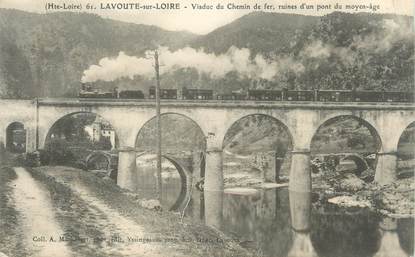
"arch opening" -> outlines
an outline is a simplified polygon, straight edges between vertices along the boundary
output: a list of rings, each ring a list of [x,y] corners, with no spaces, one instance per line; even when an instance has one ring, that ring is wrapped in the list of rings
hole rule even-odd
[[[203,132],[199,125],[193,120],[185,115],[174,113],[163,113],[161,116],[162,147],[163,153],[183,151],[204,151],[206,148],[206,140]],[[149,151],[156,152],[156,117],[153,117],[143,125],[137,135],[135,145],[138,150]]]
[[[118,143],[117,136],[115,130],[110,123],[100,116],[94,113],[88,112],[78,112],[65,115],[55,122],[49,130],[45,140],[44,157],[42,161],[46,164],[67,165],[87,169],[88,162],[91,157],[100,159],[99,155],[94,155],[93,152],[100,152],[107,155],[116,150]]]
[[[23,123],[18,122],[14,122],[10,124],[9,124],[6,130],[6,149],[11,152],[16,153],[22,153],[26,152],[26,130]]]
[[[96,153],[92,152],[86,159],[86,168],[89,170],[107,170],[110,168],[111,162],[110,158],[105,155],[105,154],[100,153]]]
[[[311,152],[311,167],[314,175],[313,180],[314,187],[321,183],[327,182],[332,176],[339,176],[339,178],[346,178],[350,179],[351,174],[357,175],[358,179],[362,179],[367,182],[373,181],[376,165],[376,155],[381,149],[382,143],[378,134],[374,127],[368,122],[356,116],[350,115],[341,115],[329,119],[325,121],[319,126],[312,139],[310,148]]]
[[[365,170],[369,169],[369,166],[366,160],[361,156],[357,155],[349,154],[350,155],[346,155],[344,158],[340,159],[339,165],[336,167],[338,171],[342,166],[347,169],[348,166],[349,168],[350,169],[355,171],[353,172],[357,175],[361,175]]]
[[[181,210],[185,201],[187,200],[188,192],[188,187],[190,172],[180,163],[172,157],[164,155],[162,157],[162,197],[161,206],[165,209],[173,211]],[[137,192],[145,198],[148,199],[154,199],[157,194],[156,187],[157,182],[156,169],[156,156],[153,154],[144,154],[136,157],[137,169]]]
[[[397,164],[397,172],[398,178],[408,178],[414,176],[415,162],[415,122],[410,123],[401,135],[399,141],[398,140],[397,155],[398,159]]]
[[[195,185],[204,175],[204,161],[202,157],[206,150],[206,139],[202,130],[197,123],[185,115],[174,113],[164,113],[161,115],[162,145],[162,207],[172,210],[178,210],[183,207],[183,202],[187,199],[189,178]],[[157,178],[156,161],[157,141],[156,120],[154,116],[153,118],[146,122],[137,134],[135,145],[137,151],[142,153],[137,158],[137,190],[148,198],[156,199],[156,188]],[[148,160],[154,163],[149,167]]]
[[[267,253],[273,255],[277,253],[283,256],[288,253],[287,245],[291,243],[291,238],[287,236],[286,232],[290,227],[288,208],[280,207],[288,205],[288,190],[279,188],[275,183],[287,182],[290,173],[291,163],[291,154],[294,142],[290,129],[280,120],[270,115],[262,114],[251,114],[242,117],[235,121],[227,130],[222,143],[223,155],[223,170],[225,182],[225,191],[223,195],[223,223],[227,232],[246,237],[249,241],[258,242],[264,242],[264,235],[281,238],[285,238],[289,241],[283,240],[280,245],[266,249]],[[266,233],[256,233],[262,229],[271,226],[278,228],[272,234]]]
[[[271,116],[262,114],[252,114],[243,117],[232,124],[227,131],[224,138],[222,146],[224,155],[223,158],[223,167],[225,182],[225,187],[240,186],[267,183],[280,182],[288,179],[291,157],[290,153],[293,147],[293,140],[290,132],[287,126],[277,119]]]
[[[166,156],[163,157],[170,162],[174,166],[176,170],[179,174],[181,183],[181,189],[176,201],[174,203],[170,208],[170,210],[174,211],[179,210],[181,206],[184,202],[186,200],[187,192],[188,176],[180,164],[173,159]],[[165,199],[168,197],[166,196],[170,194],[169,192],[165,192],[165,197],[162,198]]]

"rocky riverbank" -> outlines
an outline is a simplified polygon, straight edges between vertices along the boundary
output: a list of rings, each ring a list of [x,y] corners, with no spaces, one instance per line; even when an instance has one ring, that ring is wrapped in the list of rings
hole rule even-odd
[[[399,179],[389,185],[381,186],[375,183],[373,180],[365,181],[363,177],[365,175],[358,176],[352,173],[340,173],[332,171],[330,176],[326,173],[313,176],[313,190],[316,194],[317,201],[315,201],[315,205],[320,205],[328,202],[345,208],[367,208],[385,215],[395,217],[412,217],[414,214],[415,198],[414,200],[415,186],[413,177]]]

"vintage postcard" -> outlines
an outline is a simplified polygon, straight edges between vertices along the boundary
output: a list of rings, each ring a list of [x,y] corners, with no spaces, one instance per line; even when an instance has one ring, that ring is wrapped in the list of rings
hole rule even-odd
[[[121,257],[125,256],[318,257],[414,257],[415,147],[415,59],[414,2],[410,0],[74,0],[0,0],[0,257]]]

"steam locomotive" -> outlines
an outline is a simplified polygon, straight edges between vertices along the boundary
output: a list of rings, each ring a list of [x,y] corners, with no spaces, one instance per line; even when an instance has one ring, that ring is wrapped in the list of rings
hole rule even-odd
[[[213,99],[226,101],[227,100],[240,100],[263,101],[309,101],[332,102],[415,102],[414,92],[384,91],[365,91],[343,90],[289,90],[285,89],[279,90],[247,90],[246,92],[238,91],[234,91],[229,94],[215,94],[214,90],[204,89],[189,89],[185,87],[180,90],[174,89],[160,89],[160,99],[181,100],[213,100]],[[80,98],[95,98],[118,99],[145,99],[144,93],[140,90],[128,90],[120,91],[116,88],[112,91],[106,92],[102,92],[89,85],[82,85],[79,95]],[[155,87],[149,88],[149,99],[155,99]]]

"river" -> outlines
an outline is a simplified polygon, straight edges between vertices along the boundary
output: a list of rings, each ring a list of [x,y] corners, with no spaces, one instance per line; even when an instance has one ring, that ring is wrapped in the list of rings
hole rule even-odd
[[[355,208],[346,210],[329,203],[321,205],[312,204],[315,197],[312,193],[303,193],[289,192],[288,187],[278,188],[248,190],[244,188],[233,190],[225,190],[223,197],[223,217],[221,230],[231,238],[237,238],[242,246],[256,251],[258,256],[276,256],[284,257],[293,256],[346,257],[375,257],[386,256],[390,257],[409,256],[414,252],[414,218],[395,219],[383,217],[367,209]],[[175,204],[180,194],[181,184],[180,177],[174,169],[168,167],[163,172],[163,207],[168,209]],[[185,211],[187,215],[203,223],[204,215],[203,193],[196,189],[192,190],[192,199]],[[154,168],[148,167],[140,171],[139,185],[148,185],[140,188],[140,194],[149,196],[154,194],[155,186]],[[301,203],[301,206],[290,206],[291,201],[291,205]]]

